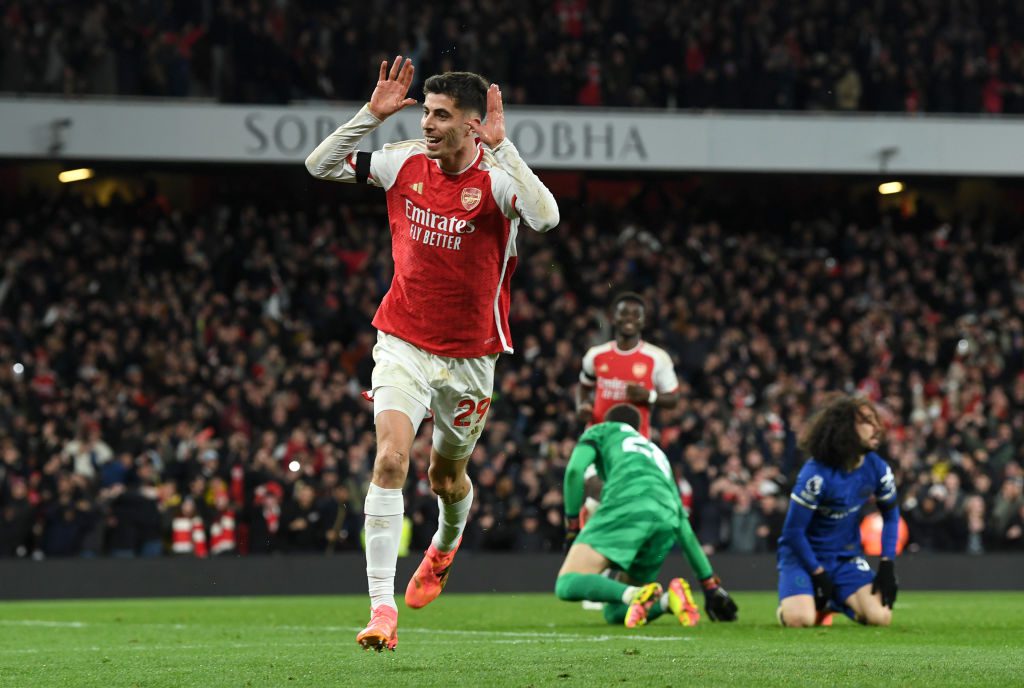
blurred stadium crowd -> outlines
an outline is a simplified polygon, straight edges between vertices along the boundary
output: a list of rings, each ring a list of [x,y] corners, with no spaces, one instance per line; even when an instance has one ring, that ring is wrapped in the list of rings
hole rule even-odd
[[[649,300],[647,338],[671,352],[684,386],[680,408],[656,416],[657,438],[670,457],[702,541],[713,551],[770,552],[781,529],[791,480],[803,459],[794,443],[807,415],[829,390],[859,391],[880,404],[888,431],[884,453],[895,469],[913,550],[976,552],[1024,548],[1024,286],[1021,235],[984,223],[908,225],[899,213],[875,213],[870,224],[832,216],[768,233],[682,215],[655,198],[641,211],[565,202],[561,227],[547,235],[523,233],[510,315],[517,353],[500,359],[488,426],[470,462],[477,496],[464,547],[494,550],[557,550],[562,545],[561,475],[580,428],[572,400],[581,356],[588,346],[612,338],[605,308],[616,291],[634,288]],[[100,209],[73,197],[22,196],[2,222],[0,257],[0,556],[154,555],[170,551],[184,556],[357,549],[374,448],[371,407],[359,394],[369,385],[372,313],[391,280],[390,244],[382,211],[354,214],[351,204],[262,212],[247,204],[224,204],[195,215],[170,209],[164,198],[152,195]],[[436,524],[436,503],[426,479],[430,425],[426,422],[415,447],[407,492],[411,546],[425,546]]]
[[[699,108],[999,113],[1024,113],[1024,10],[1019,3],[996,0],[819,1],[790,3],[767,0],[643,0],[470,0],[449,4],[443,17],[431,4],[398,0],[360,3],[329,0],[83,0],[0,0],[0,91],[19,93],[107,94],[215,98],[228,102],[283,103],[298,100],[365,100],[380,61],[398,52],[415,60],[420,78],[448,69],[471,69],[502,85],[506,101],[515,104]]]

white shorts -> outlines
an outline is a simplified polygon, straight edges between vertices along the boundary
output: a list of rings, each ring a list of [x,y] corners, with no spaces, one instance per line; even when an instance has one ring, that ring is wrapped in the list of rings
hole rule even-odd
[[[433,448],[446,459],[464,459],[471,454],[480,436],[490,407],[497,353],[476,358],[451,358],[431,354],[395,336],[378,331],[377,343],[373,348],[374,368],[371,376],[375,418],[382,410],[398,410],[409,416],[416,432],[424,414],[417,410],[419,405],[434,412]],[[377,393],[382,388],[395,388],[405,394]]]

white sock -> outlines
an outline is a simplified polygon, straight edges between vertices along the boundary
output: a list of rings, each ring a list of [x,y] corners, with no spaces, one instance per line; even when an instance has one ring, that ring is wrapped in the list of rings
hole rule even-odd
[[[439,513],[438,528],[432,539],[432,543],[439,552],[448,552],[452,550],[462,535],[466,525],[474,494],[472,483],[470,483],[469,492],[462,500],[451,504],[446,504],[438,496]]]
[[[385,489],[371,483],[364,504],[366,543],[366,567],[371,608],[375,608],[383,604],[398,609],[394,599],[394,583],[404,512],[404,501],[401,489]]]
[[[669,612],[669,595],[666,593],[661,596],[659,603],[660,607],[663,612]]]
[[[639,590],[640,588],[636,586],[628,586],[624,592],[621,599],[623,603],[628,605],[631,603],[633,598]]]

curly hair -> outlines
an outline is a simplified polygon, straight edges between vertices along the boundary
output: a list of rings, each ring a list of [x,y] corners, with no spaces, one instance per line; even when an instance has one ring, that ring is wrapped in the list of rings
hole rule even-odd
[[[857,417],[863,413],[870,413],[877,424],[878,414],[871,402],[863,398],[841,395],[831,400],[809,419],[800,437],[798,445],[800,449],[820,463],[836,468],[851,470],[856,467],[865,449],[856,429]]]

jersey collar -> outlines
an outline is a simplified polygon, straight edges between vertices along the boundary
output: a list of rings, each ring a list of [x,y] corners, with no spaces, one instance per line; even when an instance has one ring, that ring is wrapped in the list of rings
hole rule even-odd
[[[467,166],[456,172],[450,172],[443,170],[440,166],[440,160],[435,159],[434,161],[440,171],[449,176],[458,176],[466,172],[476,166],[481,160],[483,153],[483,149],[481,143],[476,143],[477,151],[476,155],[471,162]]]
[[[613,349],[616,353],[621,354],[629,354],[633,353],[637,351],[643,346],[644,342],[641,337],[638,342],[633,348],[626,350],[620,349],[617,344],[617,342],[613,340]]]

